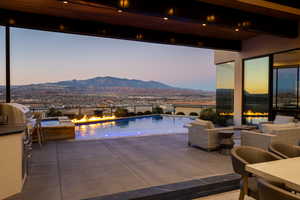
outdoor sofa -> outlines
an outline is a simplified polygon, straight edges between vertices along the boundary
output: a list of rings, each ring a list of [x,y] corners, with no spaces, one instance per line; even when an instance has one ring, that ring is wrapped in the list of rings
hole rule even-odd
[[[267,150],[270,144],[274,142],[280,142],[293,145],[299,145],[300,137],[300,123],[295,121],[294,117],[288,116],[277,115],[274,121],[270,122],[264,122],[259,125],[259,129],[254,131],[241,131],[241,145],[247,146],[251,146],[261,148]]]
[[[261,132],[257,131],[241,131],[241,145],[244,146],[249,146],[261,148],[267,150],[270,144],[274,142],[280,142],[293,145],[299,145],[300,137],[300,127],[296,127],[284,128],[274,128],[266,133]]]
[[[233,130],[233,127],[219,128],[215,128],[214,124],[210,121],[203,120],[199,119],[198,119],[193,122],[185,126],[188,128],[188,144],[191,146],[195,146],[205,150],[210,151],[218,149],[219,145],[220,145],[219,141],[220,141],[218,133],[221,131],[229,130]]]

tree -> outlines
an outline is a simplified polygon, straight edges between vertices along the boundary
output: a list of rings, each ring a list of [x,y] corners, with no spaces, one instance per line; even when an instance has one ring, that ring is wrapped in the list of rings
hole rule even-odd
[[[115,112],[115,116],[118,117],[127,117],[128,115],[128,110],[123,108],[117,108]]]
[[[151,111],[145,111],[144,114],[147,115],[151,115],[152,114]]]
[[[47,113],[47,117],[55,117],[62,116],[62,112],[54,108],[50,108],[47,112],[46,115]]]
[[[152,113],[155,114],[163,114],[163,109],[161,107],[157,106],[158,107],[154,107],[152,110]]]
[[[203,109],[200,114],[200,117],[199,118],[204,120],[208,120],[213,122],[216,123],[217,117],[217,115],[215,111],[213,110],[215,109],[209,108],[205,108],[207,109]]]
[[[95,110],[94,113],[95,116],[99,117],[103,117],[103,110]]]

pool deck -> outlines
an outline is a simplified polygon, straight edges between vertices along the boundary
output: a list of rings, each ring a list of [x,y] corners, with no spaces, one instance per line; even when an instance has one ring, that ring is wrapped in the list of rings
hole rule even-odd
[[[231,162],[229,156],[222,155],[217,152],[208,152],[193,148],[187,146],[187,134],[175,134],[171,135],[149,136],[99,140],[81,141],[66,141],[48,142],[41,150],[38,146],[34,146],[33,156],[31,164],[31,171],[22,193],[9,200],[76,200],[133,190],[155,186],[191,180],[203,177],[232,173]]]

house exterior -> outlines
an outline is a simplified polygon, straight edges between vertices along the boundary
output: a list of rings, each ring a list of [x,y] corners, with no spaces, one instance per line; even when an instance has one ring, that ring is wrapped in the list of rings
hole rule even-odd
[[[229,78],[218,78],[220,90],[217,89],[217,106],[224,107],[222,99],[222,91],[227,91],[227,97],[232,95],[229,112],[233,111],[235,124],[247,123],[247,117],[261,118],[261,121],[275,118],[275,114],[284,114],[297,115],[299,111],[299,75],[300,53],[299,49],[300,41],[300,37],[292,38],[286,38],[268,35],[260,35],[247,40],[242,41],[242,50],[239,52],[215,51],[215,63],[217,67],[217,74],[228,69],[228,65],[232,67],[230,73],[222,73]],[[227,88],[221,88],[221,84],[225,84]]]
[[[197,115],[201,115],[200,114],[203,109],[211,108],[215,108],[214,107],[213,105],[198,105],[182,104],[175,104],[173,105],[174,109],[174,114],[183,113],[185,114],[183,115],[191,115],[192,112],[192,116],[195,112]]]

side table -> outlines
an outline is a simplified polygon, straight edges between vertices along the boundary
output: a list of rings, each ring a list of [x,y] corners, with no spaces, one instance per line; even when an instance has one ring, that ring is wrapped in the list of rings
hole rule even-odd
[[[234,145],[234,141],[233,139],[234,131],[232,130],[227,131],[229,130],[225,131],[221,131],[219,132],[220,144],[220,153],[222,154],[229,155],[231,150],[232,149]]]

